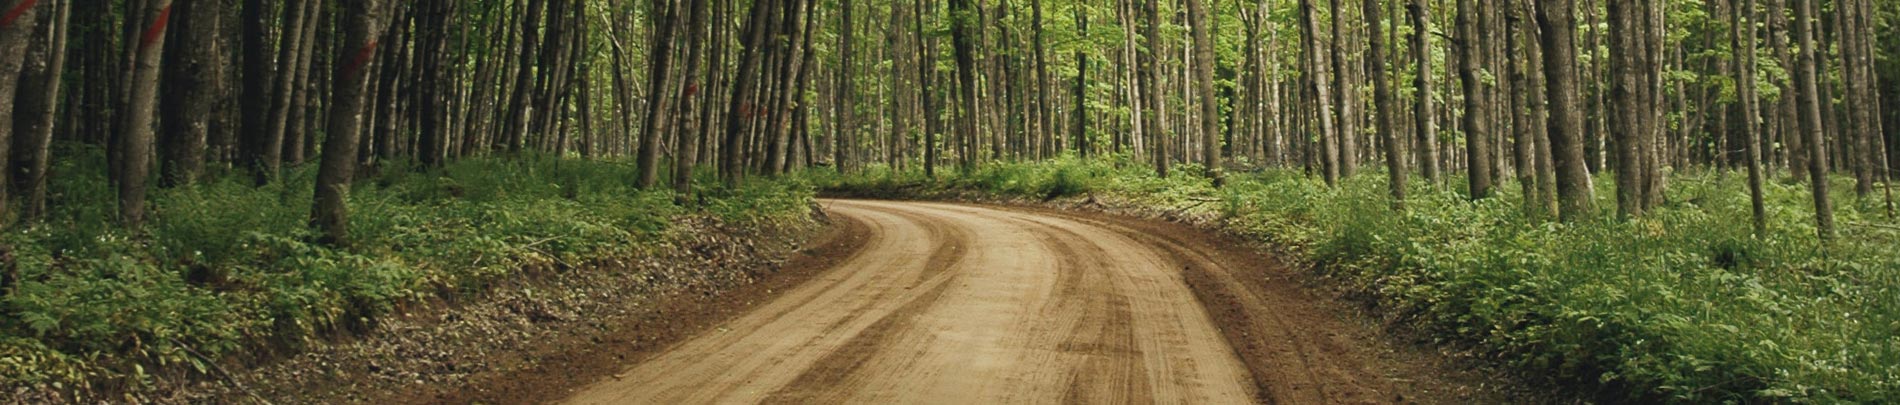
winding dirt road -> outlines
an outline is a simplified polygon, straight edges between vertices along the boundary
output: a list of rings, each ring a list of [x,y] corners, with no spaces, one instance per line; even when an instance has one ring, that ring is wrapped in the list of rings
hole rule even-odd
[[[575,392],[568,403],[1175,403],[1375,403],[1416,401],[1415,369],[1388,367],[1361,338],[1337,331],[1347,329],[1296,289],[1258,275],[1259,256],[1222,252],[1248,249],[1205,239],[1178,237],[1085,216],[940,203],[825,200],[828,212],[868,227],[865,245],[829,270],[741,316]]]

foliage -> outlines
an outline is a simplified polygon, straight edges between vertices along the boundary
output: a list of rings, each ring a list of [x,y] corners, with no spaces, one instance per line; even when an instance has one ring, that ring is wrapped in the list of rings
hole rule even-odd
[[[82,149],[63,152],[54,178],[50,218],[46,223],[23,227],[0,236],[0,244],[12,247],[20,273],[18,288],[0,298],[0,386],[54,384],[80,390],[99,381],[147,381],[151,372],[186,366],[200,374],[213,362],[260,344],[296,348],[328,334],[363,329],[408,303],[475,293],[535,269],[560,269],[657,248],[675,235],[675,223],[687,217],[702,217],[739,228],[800,222],[810,210],[810,186],[794,181],[755,182],[733,189],[712,188],[699,197],[698,209],[676,206],[672,192],[633,189],[636,170],[629,162],[568,160],[539,156],[468,159],[431,171],[398,166],[385,167],[383,176],[359,181],[350,197],[355,245],[339,249],[316,243],[306,225],[314,177],[311,169],[298,170],[284,182],[254,189],[242,175],[193,186],[161,190],[154,195],[155,218],[145,233],[129,233],[111,223],[113,192],[102,176],[103,152]],[[704,177],[702,187],[718,183]]]
[[[1547,375],[1571,384],[1599,385],[1631,394],[1628,400],[1687,402],[1880,402],[1900,400],[1900,299],[1900,256],[1891,251],[1900,234],[1873,204],[1839,206],[1842,222],[1853,224],[1833,246],[1815,241],[1807,195],[1800,184],[1768,184],[1771,234],[1752,237],[1743,176],[1696,173],[1673,176],[1669,203],[1645,218],[1628,222],[1614,221],[1607,210],[1592,220],[1566,225],[1527,217],[1516,194],[1474,202],[1425,184],[1416,185],[1405,213],[1392,213],[1381,173],[1362,174],[1333,189],[1297,172],[1277,170],[1233,175],[1228,187],[1216,190],[1192,175],[1158,179],[1138,164],[1062,159],[1046,163],[988,165],[974,172],[928,182],[912,175],[897,189],[883,171],[814,181],[827,192],[924,196],[969,192],[1039,200],[1073,183],[1086,193],[1151,209],[1214,217],[1226,230],[1290,248],[1315,264],[1314,271],[1446,344],[1471,345],[1532,375]],[[1597,179],[1599,198],[1614,198],[1614,185],[1606,175]]]

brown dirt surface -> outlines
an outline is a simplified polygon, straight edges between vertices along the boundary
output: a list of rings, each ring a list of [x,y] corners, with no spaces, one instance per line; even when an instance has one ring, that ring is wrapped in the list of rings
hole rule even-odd
[[[759,305],[663,314],[687,324],[717,319],[717,326],[693,335],[669,334],[635,344],[606,342],[607,348],[575,348],[575,366],[555,365],[498,386],[541,388],[541,392],[497,397],[437,397],[448,402],[539,402],[562,397],[569,403],[1283,403],[1501,403],[1497,394],[1477,387],[1429,356],[1398,348],[1372,326],[1354,322],[1333,301],[1317,297],[1295,281],[1295,272],[1247,244],[1183,225],[1094,214],[936,203],[826,200],[827,211],[862,227],[847,230],[860,245],[828,244],[830,257],[790,266],[818,272],[802,284],[766,292],[775,295]],[[570,370],[595,370],[614,364],[624,365],[611,375]],[[685,336],[681,341],[660,348],[666,338]],[[573,392],[562,380],[586,384]]]

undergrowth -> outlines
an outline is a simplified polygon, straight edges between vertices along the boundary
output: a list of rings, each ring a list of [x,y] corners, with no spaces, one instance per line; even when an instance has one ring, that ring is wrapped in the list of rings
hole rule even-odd
[[[293,170],[282,182],[253,188],[245,175],[224,176],[198,185],[154,191],[151,222],[144,231],[129,232],[113,224],[115,194],[105,178],[103,152],[77,147],[56,161],[47,222],[17,226],[0,237],[15,258],[19,280],[0,301],[0,393],[23,386],[43,386],[77,394],[143,385],[168,376],[207,372],[215,363],[260,348],[296,348],[338,333],[362,330],[407,304],[477,293],[534,269],[562,270],[587,263],[638,255],[690,230],[677,226],[692,217],[740,229],[793,225],[810,213],[811,187],[798,181],[759,181],[726,190],[709,177],[700,179],[707,188],[690,208],[676,205],[671,191],[638,191],[631,163],[561,159],[545,156],[469,159],[424,172],[400,165],[381,168],[382,175],[357,182],[349,198],[353,244],[343,249],[320,245],[307,225],[314,179],[313,164]]]
[[[1841,235],[1830,245],[1817,241],[1806,187],[1792,182],[1766,185],[1771,232],[1753,237],[1744,176],[1681,172],[1670,179],[1666,205],[1635,221],[1614,220],[1614,185],[1609,175],[1595,178],[1598,213],[1588,220],[1562,225],[1525,212],[1515,185],[1500,186],[1502,196],[1473,203],[1450,191],[1460,185],[1431,185],[1414,179],[1405,212],[1392,211],[1383,173],[1362,173],[1334,188],[1296,171],[1272,170],[1230,174],[1227,188],[1214,189],[1204,178],[1190,175],[1159,178],[1137,161],[1062,159],[1040,163],[998,163],[932,180],[916,172],[874,169],[848,176],[817,172],[810,181],[829,194],[890,198],[952,198],[975,195],[1039,200],[1082,195],[1155,210],[1207,216],[1230,232],[1288,247],[1319,273],[1389,315],[1449,344],[1467,346],[1525,373],[1611,395],[1610,400],[1689,402],[1900,402],[1900,252],[1900,228],[1875,201],[1863,201],[1847,193],[1834,196]],[[1834,190],[1849,190],[1846,178]]]

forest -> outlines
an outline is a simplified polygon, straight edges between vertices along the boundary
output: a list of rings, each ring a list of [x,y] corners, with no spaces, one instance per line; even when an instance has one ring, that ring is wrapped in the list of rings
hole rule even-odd
[[[1882,402],[1900,400],[1900,227],[1892,190],[1900,132],[1900,2],[1877,0],[1358,0],[0,0],[0,313],[0,398],[0,402],[181,401],[170,392],[373,330],[399,315],[485,296],[552,271],[606,271],[714,234],[736,241],[813,231],[818,196],[947,201],[1071,202],[1139,207],[1171,217],[1213,218],[1208,227],[1283,248],[1344,295],[1425,339],[1570,393],[1615,402]]]

